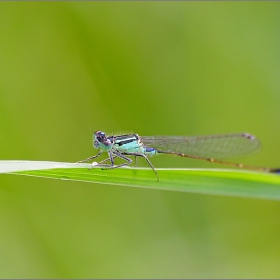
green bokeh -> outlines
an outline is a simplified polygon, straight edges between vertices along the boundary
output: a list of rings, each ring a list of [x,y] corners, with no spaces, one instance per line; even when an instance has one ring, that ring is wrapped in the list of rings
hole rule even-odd
[[[262,153],[243,159],[242,162],[262,166],[280,166],[280,151],[278,147],[280,110],[280,2],[122,2],[1,3],[0,5],[0,75],[1,159],[42,160],[74,162],[95,154],[91,143],[92,133],[100,129],[106,132],[135,132],[141,135],[191,135],[238,132],[249,132],[258,136],[264,145]],[[251,277],[280,278],[280,243],[279,202],[259,200],[210,196],[52,180],[1,175],[0,216],[0,277],[77,278],[178,278]],[[160,156],[151,159],[155,167],[195,167],[212,165],[191,160]]]

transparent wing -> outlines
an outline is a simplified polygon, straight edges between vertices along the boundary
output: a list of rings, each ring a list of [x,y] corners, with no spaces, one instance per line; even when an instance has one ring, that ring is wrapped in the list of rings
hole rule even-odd
[[[258,139],[254,136],[250,134],[246,133],[240,133],[238,134],[212,135],[206,136],[177,137],[159,136],[147,136],[141,137],[141,140],[145,146],[154,148],[158,150],[170,152],[181,153],[188,155],[209,158],[221,159],[238,157],[244,155],[252,153],[260,149],[261,145]]]

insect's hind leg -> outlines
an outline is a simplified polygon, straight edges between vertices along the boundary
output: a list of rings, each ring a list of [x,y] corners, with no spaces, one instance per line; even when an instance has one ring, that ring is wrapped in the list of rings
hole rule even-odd
[[[150,161],[146,155],[138,153],[124,153],[122,154],[129,155],[137,157],[139,157],[137,156],[145,158],[148,163],[154,172],[157,178],[157,181],[159,181],[159,178],[157,173],[155,169]]]

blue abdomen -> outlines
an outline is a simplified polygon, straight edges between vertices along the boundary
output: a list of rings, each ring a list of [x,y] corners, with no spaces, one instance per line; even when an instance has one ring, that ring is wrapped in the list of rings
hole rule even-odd
[[[153,148],[148,147],[144,147],[144,154],[147,155],[155,155],[157,152],[157,150]]]

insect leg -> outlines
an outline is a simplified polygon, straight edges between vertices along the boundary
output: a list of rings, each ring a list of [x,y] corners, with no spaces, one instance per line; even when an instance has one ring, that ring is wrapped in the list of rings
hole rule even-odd
[[[108,169],[112,169],[117,168],[128,165],[132,163],[132,160],[130,158],[126,157],[122,154],[118,152],[114,151],[115,152],[109,153],[109,154],[111,162],[112,163],[111,166],[107,166]],[[122,164],[120,164],[116,166],[114,166],[114,161],[113,159],[117,157],[121,158],[125,160],[126,160],[126,162]]]
[[[85,159],[77,162],[77,163],[81,163],[86,162],[94,158],[96,158],[100,156],[101,154],[101,152],[98,153],[98,154]]]
[[[103,160],[98,163],[99,164],[101,164],[107,161],[111,160],[109,156],[108,158]],[[118,156],[116,156],[114,154],[113,159],[114,159]]]
[[[154,172],[157,178],[157,181],[159,181],[159,178],[157,173],[155,169],[150,161],[146,155],[138,153],[124,153],[122,154],[129,155],[137,157],[139,156],[145,158],[148,163]]]

